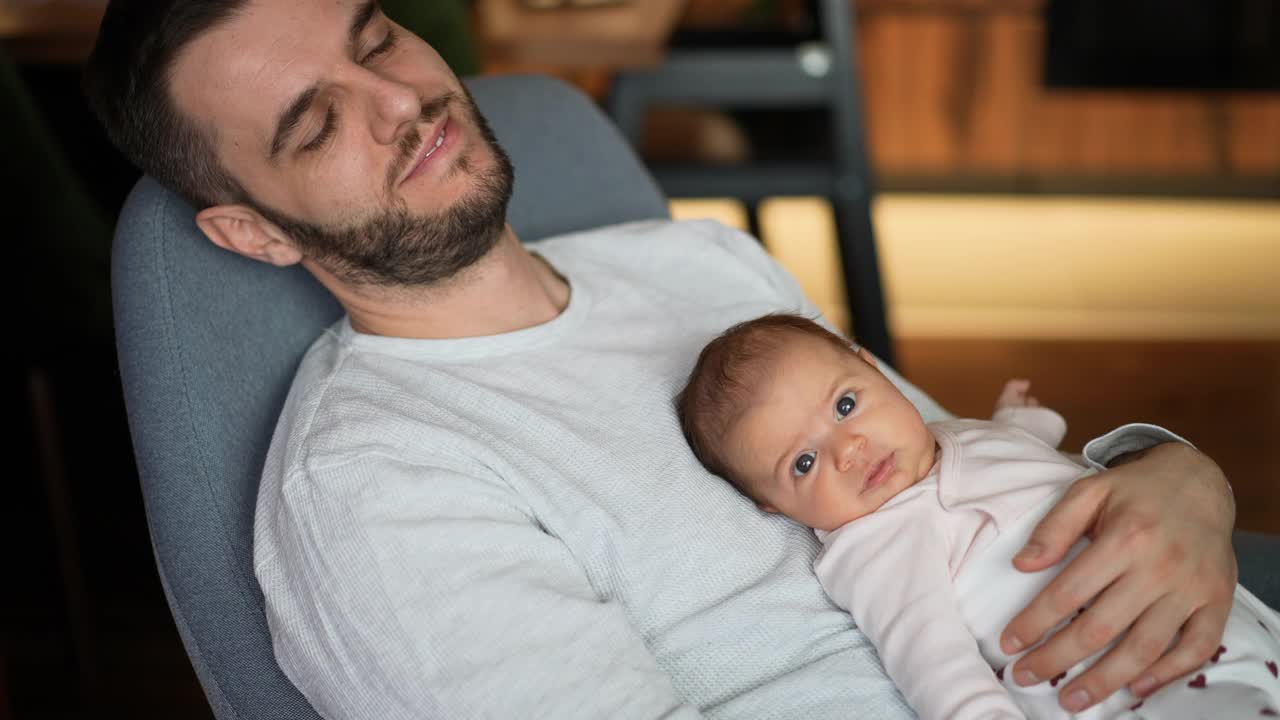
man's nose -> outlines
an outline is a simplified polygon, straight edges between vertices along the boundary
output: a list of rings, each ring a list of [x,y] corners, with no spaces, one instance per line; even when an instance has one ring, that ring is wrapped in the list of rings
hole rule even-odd
[[[370,122],[374,138],[382,144],[392,144],[397,142],[417,125],[422,111],[422,99],[415,88],[407,84],[371,73],[371,81],[368,85]]]
[[[852,432],[839,438],[836,453],[836,465],[842,471],[847,471],[855,465],[858,458],[863,452],[867,443],[866,437],[856,432]]]

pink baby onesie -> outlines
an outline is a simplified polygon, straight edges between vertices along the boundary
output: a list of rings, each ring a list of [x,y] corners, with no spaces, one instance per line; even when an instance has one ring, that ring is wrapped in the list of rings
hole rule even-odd
[[[1091,665],[1105,650],[1085,660],[1057,679],[1027,688],[1017,687],[1002,669],[1016,658],[999,650],[999,633],[1084,545],[1083,540],[1061,564],[1032,575],[1015,570],[1011,561],[1042,517],[1073,481],[1092,472],[1054,450],[1066,431],[1060,415],[1045,408],[1018,408],[999,411],[993,421],[953,420],[929,425],[941,449],[931,473],[872,513],[829,532],[817,532],[824,548],[815,561],[815,570],[832,600],[845,609],[877,648],[888,673],[920,717],[927,719],[990,718],[1271,718],[1280,713],[1280,684],[1276,664],[1280,657],[1280,616],[1239,586],[1220,651],[1198,671],[1173,682],[1141,702],[1125,689],[1081,714],[1069,714],[1056,703],[1059,687]]]

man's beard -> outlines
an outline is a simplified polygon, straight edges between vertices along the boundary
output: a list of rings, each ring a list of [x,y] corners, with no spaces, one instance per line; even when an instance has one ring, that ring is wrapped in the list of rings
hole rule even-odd
[[[340,279],[355,285],[387,287],[418,287],[431,285],[453,276],[483,258],[501,239],[514,180],[513,166],[468,92],[462,96],[451,94],[424,104],[420,118],[424,124],[437,118],[450,104],[457,104],[465,117],[478,129],[494,160],[493,167],[477,172],[466,157],[459,157],[451,171],[469,176],[475,186],[451,207],[434,214],[413,214],[405,207],[379,210],[370,217],[352,225],[329,227],[310,223],[253,203],[256,210],[286,234],[303,254]],[[386,180],[389,196],[407,164],[416,159],[414,154],[422,145],[422,137],[416,128],[400,141],[401,156],[390,168]]]

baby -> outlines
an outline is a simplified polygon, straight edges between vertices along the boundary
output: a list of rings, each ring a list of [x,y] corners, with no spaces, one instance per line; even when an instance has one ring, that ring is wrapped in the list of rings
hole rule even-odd
[[[1043,516],[1073,481],[1093,472],[1054,449],[1066,433],[1063,418],[1028,395],[1026,380],[1007,383],[992,421],[958,419],[926,425],[915,408],[877,368],[875,358],[805,318],[775,314],[732,327],[705,348],[676,404],[691,448],[709,470],[726,478],[767,512],[779,512],[814,529],[824,546],[813,567],[831,599],[846,610],[877,648],[889,675],[922,718],[1071,718],[1057,703],[1055,686],[1087,669],[1106,649],[1049,682],[1023,689],[1004,676],[1003,667],[1018,658],[1001,652],[999,631],[1067,562],[1034,574],[1015,571],[1011,559]],[[1077,716],[1091,718],[1225,718],[1273,716],[1280,712],[1280,616],[1239,586],[1220,650],[1198,671],[1169,684],[1141,701],[1124,689]]]

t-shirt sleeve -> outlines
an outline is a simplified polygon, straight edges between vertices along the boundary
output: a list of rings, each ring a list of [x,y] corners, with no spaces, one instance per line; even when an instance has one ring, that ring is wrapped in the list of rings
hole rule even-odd
[[[1121,455],[1125,453],[1144,450],[1168,442],[1178,442],[1194,447],[1190,442],[1170,431],[1156,425],[1145,423],[1128,423],[1086,443],[1083,454],[1089,466],[1097,470],[1104,470]]]
[[[286,674],[325,718],[597,717],[700,718],[698,710],[685,706],[619,603],[600,597],[566,546],[543,529],[501,480],[468,468],[462,461],[427,467],[374,454],[289,478],[269,524],[276,553],[256,559],[277,659]]]

